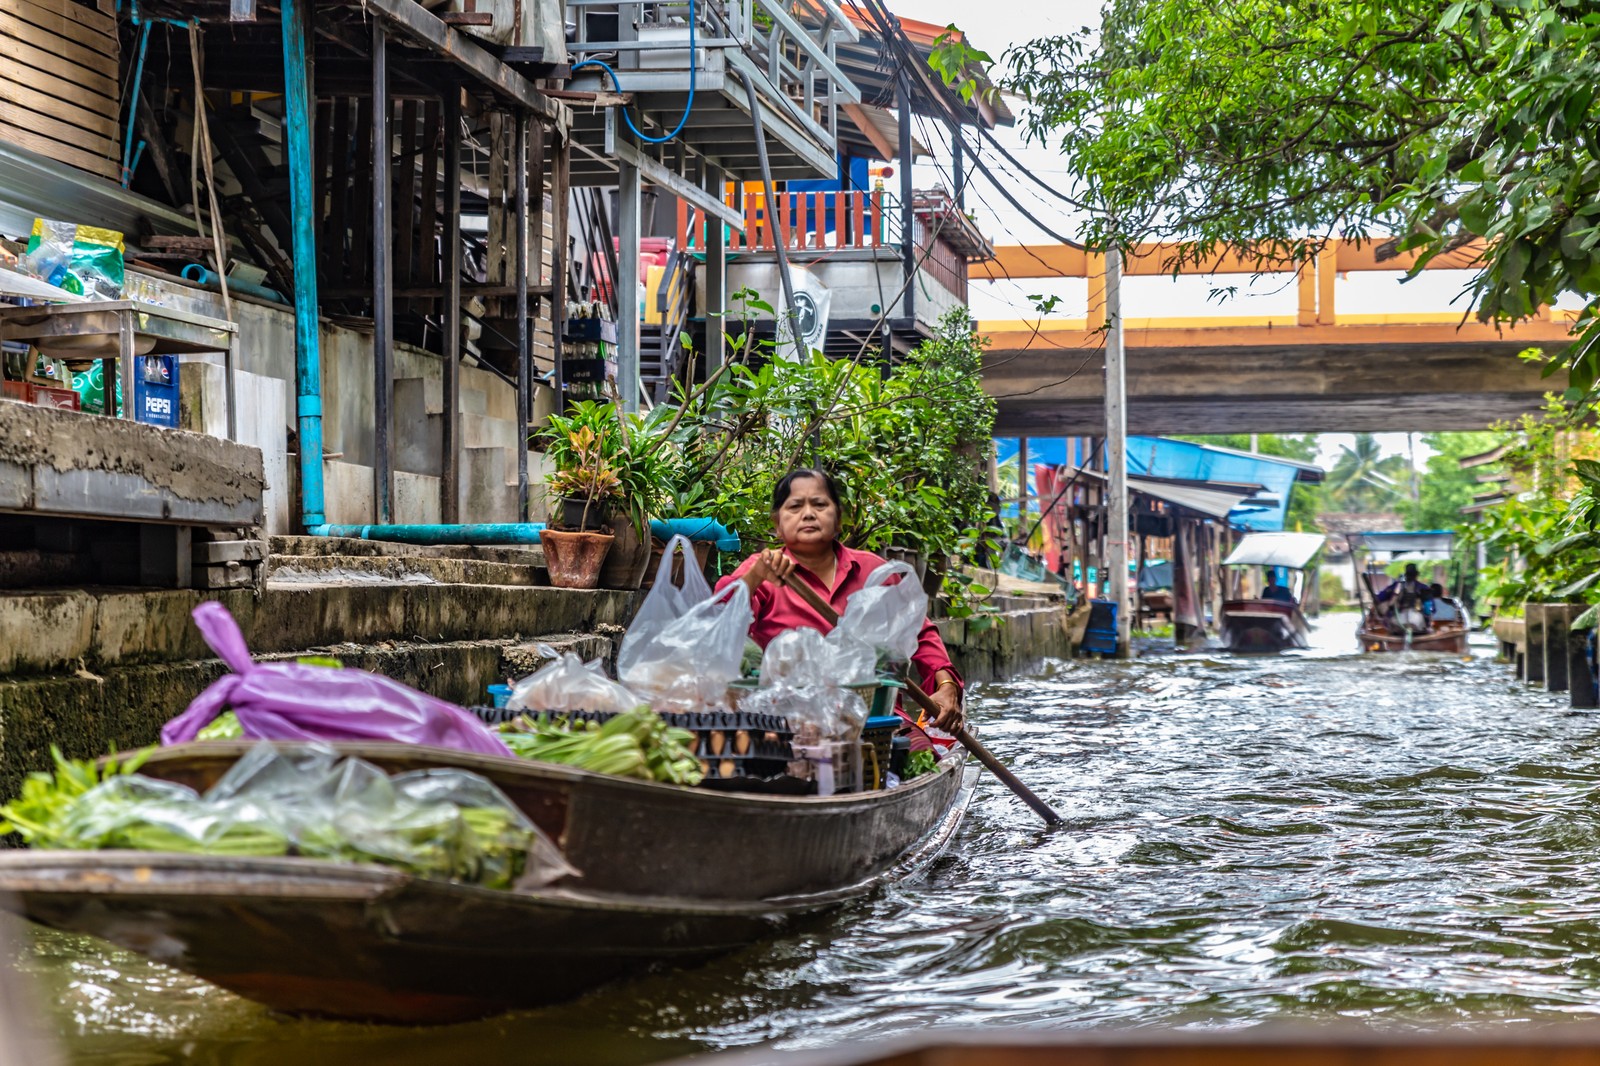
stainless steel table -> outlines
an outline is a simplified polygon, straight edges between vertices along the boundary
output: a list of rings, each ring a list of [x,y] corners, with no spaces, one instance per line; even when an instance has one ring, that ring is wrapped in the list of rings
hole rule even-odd
[[[116,387],[120,379],[125,395],[123,418],[133,417],[134,356],[222,352],[224,356],[228,440],[237,439],[237,426],[234,373],[238,326],[234,323],[139,301],[124,300],[27,307],[0,307],[0,339],[31,343],[47,357],[79,362],[101,361],[108,414],[115,410]]]

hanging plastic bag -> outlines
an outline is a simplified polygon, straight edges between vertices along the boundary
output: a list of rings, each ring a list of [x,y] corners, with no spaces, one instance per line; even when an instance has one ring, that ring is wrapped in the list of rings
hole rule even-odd
[[[849,634],[836,630],[826,636],[811,628],[802,626],[779,633],[767,646],[761,658],[760,676],[763,686],[785,681],[792,685],[843,686],[871,683],[875,678],[875,650]]]
[[[576,653],[568,652],[513,685],[507,708],[511,710],[525,710],[537,713],[546,712],[594,711],[620,713],[632,710],[644,702],[622,685],[606,676],[600,661],[585,663]]]
[[[712,590],[696,560],[692,543],[688,537],[678,534],[671,538],[664,549],[654,582],[634,618],[630,630],[662,626],[686,614],[689,610],[711,598]],[[682,586],[675,586],[672,580],[674,564],[681,551],[683,561],[681,566]]]
[[[511,756],[509,750],[488,727],[462,708],[382,676],[351,668],[335,668],[290,662],[254,663],[237,623],[222,604],[210,600],[197,606],[192,613],[205,641],[233,671],[208,687],[178,716],[162,727],[161,740],[165,746],[188,742],[224,710],[233,710],[246,737],[265,740],[314,741],[384,741],[436,746],[484,754]]]
[[[874,570],[867,576],[864,587],[850,597],[836,630],[871,646],[880,654],[895,662],[907,662],[917,648],[919,636],[927,614],[927,597],[916,580],[914,570],[905,562],[888,562]],[[901,579],[892,585],[888,583],[897,576]]]
[[[732,582],[723,589],[671,621],[636,619],[623,639],[618,655],[618,675],[627,688],[645,698],[657,712],[688,712],[727,708],[727,686],[738,677],[745,643],[753,618],[748,589],[743,582]]]

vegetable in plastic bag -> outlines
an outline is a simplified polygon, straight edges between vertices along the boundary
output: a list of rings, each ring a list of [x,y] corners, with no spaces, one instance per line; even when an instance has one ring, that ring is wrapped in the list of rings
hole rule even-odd
[[[916,650],[921,629],[927,615],[927,597],[915,579],[914,570],[905,562],[889,562],[872,571],[867,577],[864,587],[851,596],[836,629],[871,646],[895,662],[907,662]],[[896,577],[901,578],[896,584],[887,583]]]
[[[636,619],[624,638],[617,657],[620,680],[632,691],[644,697],[658,712],[691,712],[727,707],[727,685],[739,677],[744,645],[753,618],[748,588],[741,582],[732,582],[719,592],[669,621],[661,618]]]
[[[507,756],[511,754],[490,728],[461,707],[422,693],[389,678],[354,669],[281,662],[257,664],[252,660],[237,623],[221,603],[210,601],[198,605],[192,613],[205,641],[234,672],[213,683],[162,729],[161,740],[165,746],[191,741],[224,710],[234,710],[245,736],[254,739],[304,741],[386,741],[437,746],[484,754]]]
[[[606,676],[603,665],[598,660],[586,664],[576,653],[566,652],[534,673],[514,683],[507,709],[540,712],[598,711],[624,713],[645,702],[622,685]]]

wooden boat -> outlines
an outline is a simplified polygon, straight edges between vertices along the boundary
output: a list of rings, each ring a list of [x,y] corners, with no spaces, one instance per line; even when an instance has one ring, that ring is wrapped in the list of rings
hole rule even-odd
[[[1407,633],[1396,633],[1384,620],[1378,604],[1374,578],[1384,575],[1370,564],[1376,554],[1387,553],[1390,563],[1402,558],[1450,560],[1455,534],[1451,531],[1347,533],[1362,614],[1357,636],[1361,649],[1368,652],[1399,652],[1406,651],[1460,654],[1468,653],[1468,629],[1465,620],[1450,622],[1430,622],[1427,628]]]
[[[21,851],[0,855],[0,899],[38,923],[98,936],[285,1012],[399,1023],[440,1023],[562,1001],[650,966],[698,962],[766,938],[786,922],[831,908],[930,863],[952,839],[971,794],[963,753],[941,759],[939,770],[891,790],[818,798],[723,793],[597,775],[573,768],[397,744],[339,744],[336,749],[396,772],[442,766],[470,769],[492,780],[553,839],[580,874],[536,891],[497,891],[418,878],[389,868],[292,858],[250,859],[139,852]],[[162,749],[141,772],[205,789],[250,746],[249,742],[208,742]]]
[[[1243,1032],[1207,1033],[1190,1030],[1152,1033],[1148,1031],[1059,1033],[1033,1032],[960,1032],[930,1036],[917,1036],[782,1053],[764,1049],[675,1060],[670,1066],[1349,1066],[1358,1062],[1364,1066],[1593,1066],[1600,1063],[1600,1030],[1592,1023],[1577,1023],[1530,1032],[1384,1032],[1351,1025],[1327,1028],[1268,1026]]]
[[[1320,534],[1286,533],[1259,533],[1246,535],[1222,563],[1233,568],[1234,584],[1238,586],[1245,570],[1259,569],[1267,575],[1268,586],[1280,594],[1233,598],[1224,601],[1221,619],[1221,633],[1225,647],[1232,652],[1273,653],[1292,648],[1308,648],[1309,628],[1300,605],[1306,593],[1315,594],[1308,581],[1306,568],[1326,539]],[[1273,584],[1277,574],[1287,574],[1289,585]]]
[[[1358,631],[1358,638],[1364,650],[1371,652],[1400,652],[1404,651],[1465,654],[1469,651],[1468,630],[1462,623],[1435,623],[1426,632],[1396,635],[1371,614],[1366,614]]]

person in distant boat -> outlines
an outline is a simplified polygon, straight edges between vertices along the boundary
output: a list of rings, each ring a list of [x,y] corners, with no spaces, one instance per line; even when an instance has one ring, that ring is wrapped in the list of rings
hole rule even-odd
[[[1433,593],[1429,587],[1421,582],[1417,564],[1407,563],[1402,578],[1379,592],[1376,598],[1380,615],[1391,630],[1397,634],[1423,632],[1427,630],[1434,607]]]
[[[816,469],[796,469],[779,481],[772,494],[772,520],[782,546],[753,555],[716,584],[719,591],[735,580],[743,581],[750,590],[754,618],[749,637],[763,648],[782,631],[802,625],[826,633],[834,627],[783,582],[792,575],[806,584],[841,616],[851,595],[864,588],[867,576],[887,561],[874,553],[845,547],[839,539],[843,517],[838,485],[830,474]],[[953,665],[936,627],[925,618],[912,664],[922,685],[940,711],[934,724],[951,734],[963,727],[964,681]]]
[[[1432,617],[1433,623],[1459,623],[1465,621],[1465,614],[1456,601],[1446,595],[1443,586],[1436,582],[1429,588],[1432,594],[1434,606]]]
[[[1262,599],[1293,604],[1297,602],[1290,588],[1270,580],[1262,592]]]

